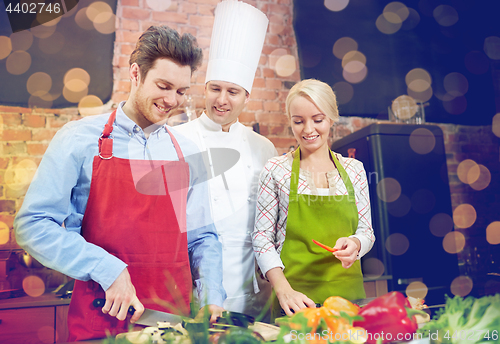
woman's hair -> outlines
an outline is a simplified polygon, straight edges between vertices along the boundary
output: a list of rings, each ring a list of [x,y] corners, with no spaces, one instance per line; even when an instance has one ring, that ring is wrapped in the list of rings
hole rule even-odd
[[[198,47],[196,39],[190,34],[185,32],[181,37],[177,31],[166,26],[161,26],[151,26],[140,36],[135,49],[132,53],[129,60],[129,66],[136,62],[139,67],[141,75],[141,81],[145,80],[147,73],[154,65],[157,59],[163,58],[168,59],[182,66],[190,66],[192,73],[201,65],[203,56],[202,49]]]
[[[290,111],[290,104],[296,97],[300,96],[304,97],[310,101],[325,115],[330,118],[333,122],[337,122],[339,118],[338,107],[336,97],[331,87],[327,84],[318,80],[312,79],[305,79],[294,85],[290,90],[286,99],[286,112],[289,118],[291,118]]]

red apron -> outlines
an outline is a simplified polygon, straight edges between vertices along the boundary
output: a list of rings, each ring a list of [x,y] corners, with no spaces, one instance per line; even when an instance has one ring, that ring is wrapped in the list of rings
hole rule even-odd
[[[188,315],[192,286],[192,282],[187,244],[185,209],[189,184],[189,168],[173,135],[168,130],[180,161],[129,160],[113,157],[113,138],[111,134],[116,114],[116,109],[110,116],[99,141],[99,155],[94,158],[91,184],[88,201],[82,224],[82,236],[89,242],[101,247],[126,263],[138,298],[146,308]],[[71,300],[68,317],[69,335],[68,341],[74,341],[106,337],[107,333],[114,334],[128,331],[129,324],[128,320],[120,321],[96,308],[91,304],[95,298],[105,298],[105,292],[99,284],[92,281],[76,281]],[[175,203],[181,205],[174,208]]]

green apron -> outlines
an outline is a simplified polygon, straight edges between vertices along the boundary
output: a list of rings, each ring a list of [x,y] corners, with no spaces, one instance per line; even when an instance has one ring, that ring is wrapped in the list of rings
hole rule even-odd
[[[360,261],[356,260],[352,266],[347,269],[343,268],[340,261],[329,252],[313,243],[312,238],[332,248],[340,237],[347,237],[356,233],[358,222],[358,211],[356,206],[353,186],[345,170],[330,150],[331,157],[348,191],[348,195],[335,195],[323,196],[298,194],[298,189],[300,162],[300,146],[296,151],[292,166],[287,223],[286,228],[286,236],[280,256],[285,267],[284,274],[293,289],[306,295],[316,303],[322,303],[330,296],[340,296],[349,300],[359,299],[367,297],[364,290]],[[280,316],[281,308],[278,300],[274,296],[273,313],[273,319]]]

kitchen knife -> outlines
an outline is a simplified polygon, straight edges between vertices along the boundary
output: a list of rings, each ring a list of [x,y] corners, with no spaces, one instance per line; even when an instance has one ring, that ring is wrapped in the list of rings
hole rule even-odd
[[[183,319],[188,320],[191,318],[164,312],[149,309],[145,309],[144,312],[139,319],[135,323],[135,324],[147,326],[157,326],[157,322],[169,322],[173,326],[177,324],[182,324]],[[102,308],[105,303],[105,299],[98,299],[93,300],[93,306],[98,308]],[[135,310],[133,306],[130,306],[128,310],[128,314],[134,314]]]

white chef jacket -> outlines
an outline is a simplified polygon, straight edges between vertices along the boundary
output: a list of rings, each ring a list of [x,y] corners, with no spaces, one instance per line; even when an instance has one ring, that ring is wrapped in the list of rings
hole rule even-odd
[[[199,118],[174,128],[193,140],[203,152],[211,148],[228,148],[236,150],[241,154],[236,164],[222,174],[209,179],[209,186],[212,214],[223,250],[223,285],[227,294],[227,298],[223,306],[226,310],[244,313],[255,317],[259,315],[271,294],[271,285],[256,274],[255,256],[253,250],[251,236],[254,228],[256,205],[256,194],[258,190],[258,177],[263,167],[268,160],[278,154],[273,144],[266,138],[256,133],[237,121],[230,128],[228,132],[223,132],[221,126],[210,119],[204,112]],[[209,159],[212,166],[221,162]]]

